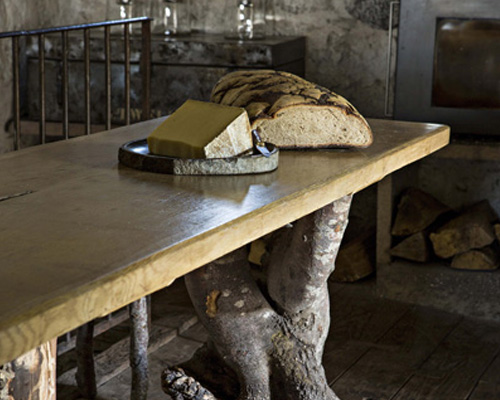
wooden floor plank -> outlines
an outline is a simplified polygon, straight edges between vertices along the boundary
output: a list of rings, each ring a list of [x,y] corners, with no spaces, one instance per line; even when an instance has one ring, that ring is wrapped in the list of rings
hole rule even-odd
[[[337,379],[359,358],[385,334],[408,309],[408,305],[388,300],[375,298],[361,290],[355,285],[347,288],[337,295],[331,297],[331,324],[329,337],[325,346],[323,361],[328,381],[333,382]]]
[[[389,399],[399,390],[415,371],[434,350],[447,334],[456,326],[460,319],[455,315],[435,310],[421,307],[413,307],[373,346],[332,386],[335,391],[343,400],[366,398]]]
[[[500,345],[500,330],[498,324],[483,322],[473,319],[464,319],[440,345],[436,350],[393,399],[395,400],[464,399],[468,398],[485,370],[495,357]]]
[[[205,343],[208,339],[208,332],[206,328],[201,324],[201,322],[196,323],[196,324],[182,332],[180,336],[184,338],[190,339],[201,343]]]
[[[495,358],[481,377],[479,382],[468,400],[481,400],[496,399],[500,399],[500,354],[497,354]]]
[[[408,305],[394,301],[380,298],[373,297],[370,293],[365,293],[364,287],[353,285],[348,287],[339,294],[331,296],[331,323],[329,336],[334,340],[353,340],[362,342],[365,341],[373,343],[374,338],[378,339],[409,309]]]
[[[470,397],[466,400],[493,400],[500,399],[500,385],[499,383],[480,381]]]
[[[481,381],[493,383],[500,384],[500,354],[497,354],[495,358],[491,364],[490,364],[485,372],[481,378]],[[499,335],[500,333],[500,328],[499,330]]]

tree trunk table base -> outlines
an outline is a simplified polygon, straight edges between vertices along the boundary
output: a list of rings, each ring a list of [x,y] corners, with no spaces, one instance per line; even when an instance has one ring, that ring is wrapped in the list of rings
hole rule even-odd
[[[295,222],[292,228],[285,227],[273,233],[269,245],[270,254],[264,266],[266,282],[258,282],[251,274],[246,247],[241,248],[187,275],[185,281],[195,309],[210,335],[209,342],[189,361],[182,366],[164,371],[162,378],[163,390],[177,400],[204,400],[219,399],[258,400],[332,400],[339,399],[328,386],[322,364],[323,347],[328,334],[330,319],[327,281],[334,268],[334,263],[347,222],[352,195],[346,196]]]

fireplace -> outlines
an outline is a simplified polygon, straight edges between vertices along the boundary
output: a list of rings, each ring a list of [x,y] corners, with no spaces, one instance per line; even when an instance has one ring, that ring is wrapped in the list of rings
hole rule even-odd
[[[500,8],[497,0],[458,1],[454,0],[401,0],[395,91],[394,115],[396,119],[444,123],[451,126],[453,135],[479,135],[500,140]]]

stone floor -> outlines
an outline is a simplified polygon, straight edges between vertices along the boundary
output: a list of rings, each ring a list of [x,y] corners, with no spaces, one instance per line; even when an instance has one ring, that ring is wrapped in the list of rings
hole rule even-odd
[[[500,399],[500,324],[439,311],[429,307],[412,306],[404,303],[375,297],[373,281],[359,284],[331,284],[332,316],[330,335],[325,348],[324,363],[328,379],[335,392],[344,400],[366,399],[379,400],[460,400],[489,400]],[[153,321],[170,310],[181,327],[170,341],[153,352],[150,357],[150,399],[169,399],[160,389],[160,373],[167,366],[174,365],[188,358],[206,339],[206,333],[201,325],[197,323],[182,284],[178,284],[153,297]],[[99,387],[99,398],[103,400],[123,400],[129,398],[129,369],[125,370]],[[75,398],[61,395],[59,400],[67,400]]]

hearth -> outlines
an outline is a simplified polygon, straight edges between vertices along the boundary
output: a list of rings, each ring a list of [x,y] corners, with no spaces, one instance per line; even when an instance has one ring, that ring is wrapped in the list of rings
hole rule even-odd
[[[497,0],[477,0],[468,2],[452,0],[400,0],[400,11],[394,113],[396,119],[444,123],[452,126],[452,134],[457,135],[463,134],[482,135],[491,139],[500,139],[500,51],[500,8]]]

